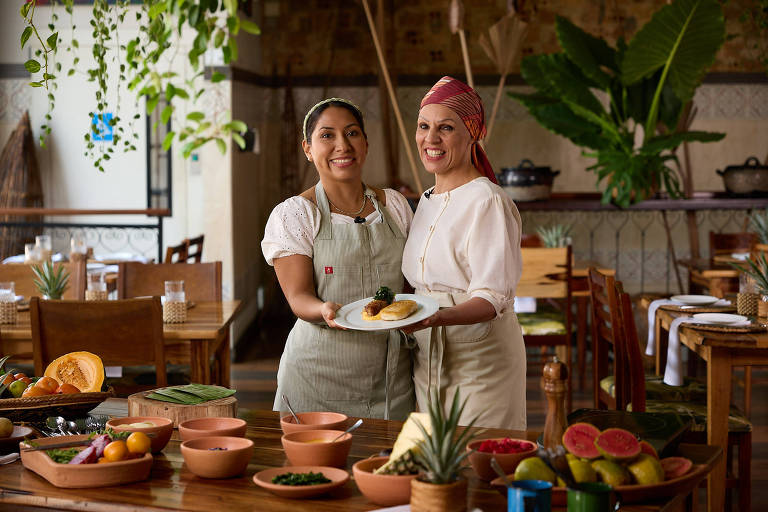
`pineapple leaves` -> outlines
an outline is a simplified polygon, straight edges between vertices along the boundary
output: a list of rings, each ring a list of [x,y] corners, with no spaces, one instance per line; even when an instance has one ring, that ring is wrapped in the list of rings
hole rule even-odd
[[[730,266],[739,271],[745,273],[754,279],[761,294],[768,295],[768,262],[766,259],[765,253],[761,251],[756,258],[756,262],[749,258],[745,260],[748,266],[747,269],[740,264],[729,262]]]
[[[753,230],[757,233],[761,243],[768,244],[768,210],[767,208],[764,212],[754,211],[750,217],[750,224]]]
[[[32,265],[32,271],[36,277],[33,281],[35,285],[41,293],[51,299],[61,299],[68,286],[70,273],[64,269],[64,265],[60,265],[56,269],[50,261],[46,261],[41,265]]]

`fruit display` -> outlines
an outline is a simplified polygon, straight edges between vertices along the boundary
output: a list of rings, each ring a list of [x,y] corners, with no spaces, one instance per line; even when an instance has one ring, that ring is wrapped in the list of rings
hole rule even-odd
[[[100,464],[120,461],[142,457],[150,450],[150,440],[144,433],[138,432],[131,433],[125,432],[116,432],[108,428],[104,433],[96,435],[90,439],[90,443],[81,448],[54,449],[46,450],[46,454],[55,462],[61,464]]]
[[[403,426],[396,440],[388,461],[374,472],[377,474],[400,475],[405,475],[419,473],[420,467],[415,459],[415,455],[419,449],[418,445],[424,438],[422,431],[418,427],[416,421],[420,422],[427,432],[431,432],[432,428],[429,415],[428,413],[414,413],[410,414]]]
[[[629,431],[618,428],[611,428],[601,431],[591,424],[583,423],[575,423],[566,430],[562,439],[563,445],[568,452],[566,456],[569,468],[575,481],[579,483],[601,481],[614,487],[630,485],[652,485],[684,476],[692,469],[693,465],[689,459],[682,457],[670,457],[660,460],[655,450],[648,442],[639,440]],[[561,488],[564,484],[544,461],[537,457],[530,457],[520,462],[514,474],[515,480],[531,479],[546,480]]]

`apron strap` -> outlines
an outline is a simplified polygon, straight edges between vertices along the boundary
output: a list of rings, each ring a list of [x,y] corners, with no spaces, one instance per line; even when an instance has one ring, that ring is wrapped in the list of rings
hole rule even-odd
[[[384,419],[390,419],[391,415],[391,403],[394,392],[394,386],[397,379],[397,374],[401,344],[404,343],[405,334],[398,330],[393,330],[389,332],[387,343],[386,369],[385,390],[385,408]]]
[[[331,216],[330,208],[327,197],[320,181],[319,180],[315,187],[315,195],[318,209],[319,209],[321,217],[321,223],[317,238],[318,239],[333,239],[332,233]]]
[[[431,390],[435,389],[442,401],[441,392],[441,377],[443,373],[443,363],[445,354],[446,340],[446,332],[444,326],[430,328],[430,336],[428,348],[428,357],[429,361],[428,368],[427,391],[427,400],[429,402]],[[432,378],[433,372],[433,365],[434,363],[435,387],[433,388]]]
[[[406,238],[405,234],[399,229],[386,208],[383,208],[378,200],[374,191],[367,187],[366,188],[366,195],[368,195],[374,206],[379,213],[382,222],[386,224],[392,233],[396,238]]]

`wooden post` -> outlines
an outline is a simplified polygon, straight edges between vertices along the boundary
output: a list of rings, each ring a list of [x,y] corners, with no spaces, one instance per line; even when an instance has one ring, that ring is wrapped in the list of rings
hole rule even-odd
[[[567,425],[564,407],[564,396],[567,390],[568,374],[568,367],[556,358],[555,360],[545,364],[543,372],[542,382],[542,386],[547,398],[547,412],[543,436],[543,444],[545,448],[552,448],[562,444],[562,437],[565,431]]]
[[[382,134],[384,141],[387,185],[394,186],[399,182],[399,163],[397,157],[397,146],[396,135],[392,129],[392,125],[390,113],[390,107],[387,94],[386,83],[381,73],[378,78],[380,113],[381,111]],[[384,4],[385,0],[377,0],[377,6],[376,23],[382,49],[385,56],[385,63],[389,54],[388,46],[386,10]]]

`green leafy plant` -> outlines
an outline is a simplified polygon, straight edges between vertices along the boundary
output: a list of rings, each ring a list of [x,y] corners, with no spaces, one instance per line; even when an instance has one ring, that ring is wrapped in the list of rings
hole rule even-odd
[[[754,211],[750,217],[750,225],[757,234],[761,242],[759,243],[768,244],[768,209],[761,211]]]
[[[768,295],[768,263],[764,252],[760,251],[758,255],[753,257],[756,261],[751,258],[744,260],[746,267],[742,264],[728,263],[734,268],[748,275],[754,280],[757,287],[762,295]]]
[[[120,117],[121,97],[124,88],[133,93],[137,111],[140,100],[145,100],[147,115],[160,108],[160,121],[164,124],[173,119],[174,130],[168,133],[161,144],[165,152],[176,142],[182,143],[181,152],[186,158],[197,148],[213,140],[223,154],[227,149],[226,139],[231,137],[241,148],[245,147],[244,133],[248,127],[242,121],[230,120],[228,111],[207,114],[193,107],[204,92],[203,56],[208,49],[221,50],[225,65],[237,60],[238,48],[236,37],[240,30],[253,34],[260,34],[258,25],[237,15],[237,0],[143,0],[138,7],[127,0],[93,0],[90,20],[92,44],[91,67],[83,71],[90,81],[96,83],[95,106],[84,121],[86,154],[101,172],[116,150],[135,151],[138,137],[133,125],[141,116],[137,113],[130,121]],[[55,106],[55,93],[62,75],[70,76],[78,72],[80,42],[75,37],[73,17],[74,0],[52,0],[51,5],[62,5],[70,17],[72,37],[66,43],[57,24],[59,17],[54,9],[48,28],[48,37],[43,36],[34,18],[38,0],[23,0],[20,11],[26,25],[20,36],[21,49],[28,44],[35,45],[34,56],[25,63],[25,68],[34,76],[30,86],[47,90],[48,108],[40,136],[41,146],[50,132],[51,114]],[[175,72],[172,65],[179,54],[179,41],[190,32],[194,35],[194,41],[186,56],[195,74],[185,79]],[[99,143],[93,140],[92,123],[96,119],[113,127],[112,143]],[[132,24],[140,26],[138,36],[120,40],[122,26],[129,13],[136,14]],[[72,52],[75,56],[68,70],[55,60],[59,51]],[[226,77],[215,71],[209,79],[215,84]],[[106,78],[111,75],[118,75],[114,92]],[[114,112],[112,119],[106,119],[103,114],[107,109]],[[184,117],[177,114],[189,110]]]
[[[414,421],[423,435],[423,440],[418,443],[418,450],[414,451],[415,459],[424,469],[424,475],[419,479],[435,484],[447,484],[459,480],[463,460],[470,454],[464,447],[479,433],[472,433],[471,428],[477,418],[470,421],[468,425],[461,433],[457,434],[458,421],[466,405],[466,399],[460,403],[460,395],[458,387],[454,395],[451,408],[447,416],[441,403],[436,388],[429,400],[428,409],[432,430],[431,434],[419,420]]]
[[[568,238],[572,227],[571,225],[555,224],[549,227],[541,226],[535,229],[545,247],[565,247],[571,242]]]
[[[589,34],[559,15],[556,20],[556,31],[563,53],[528,56],[521,63],[521,73],[526,82],[537,90],[532,94],[508,93],[523,105],[542,126],[586,149],[583,154],[598,160],[588,169],[597,172],[598,182],[606,181],[602,199],[604,203],[612,201],[623,207],[646,198],[662,185],[673,198],[681,195],[679,176],[669,163],[680,165],[673,151],[683,142],[708,142],[721,140],[725,134],[696,131],[684,132],[677,130],[682,111],[690,100],[725,38],[725,24],[721,6],[717,0],[676,0],[658,11],[648,23],[642,27],[628,44],[620,37],[615,48],[602,39]],[[601,91],[607,101],[607,108],[594,91]]]
[[[36,277],[33,281],[39,291],[50,299],[61,299],[67,288],[70,275],[68,271],[65,271],[63,264],[56,269],[50,261],[46,261],[39,265],[33,265],[32,270]]]

